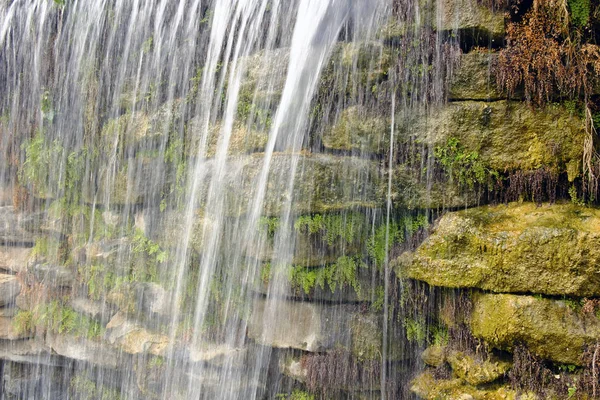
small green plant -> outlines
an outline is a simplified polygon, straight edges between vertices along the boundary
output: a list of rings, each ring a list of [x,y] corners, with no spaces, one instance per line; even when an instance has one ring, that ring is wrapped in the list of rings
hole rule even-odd
[[[585,202],[583,199],[579,198],[577,190],[574,184],[569,188],[568,192],[572,203],[578,206],[585,206]]]
[[[479,186],[491,188],[499,178],[499,172],[489,168],[481,161],[478,153],[474,151],[469,151],[465,149],[457,138],[451,136],[444,145],[434,148],[434,155],[449,177],[451,181],[455,182],[460,186],[464,188],[472,189],[476,186]]]
[[[357,213],[350,213],[345,215],[331,214],[319,214],[303,216],[298,217],[295,222],[294,227],[296,231],[302,234],[314,235],[317,234],[321,235],[326,243],[331,246],[338,241],[348,244],[353,243],[360,235],[365,223],[365,217]]]
[[[591,9],[590,0],[568,0],[568,6],[572,24],[578,27],[582,27],[587,26],[590,18],[590,13]]]
[[[317,284],[322,290],[327,286],[333,292],[344,287],[351,287],[360,297],[362,289],[358,277],[359,268],[364,268],[366,265],[356,258],[345,256],[337,258],[336,262],[325,267],[317,268],[306,268],[298,267],[290,268],[290,274],[289,279],[293,287],[302,289],[308,295]]]
[[[275,217],[261,217],[258,222],[259,230],[266,232],[267,238],[274,238],[275,234],[279,228],[280,222],[279,218]]]
[[[417,319],[406,317],[403,322],[404,327],[406,332],[406,337],[409,342],[413,342],[419,345],[424,345],[426,338],[426,333],[425,322],[421,319]]]
[[[308,392],[297,389],[294,389],[291,394],[281,393],[280,393],[275,396],[277,399],[286,400],[315,400],[315,396],[308,393]]]

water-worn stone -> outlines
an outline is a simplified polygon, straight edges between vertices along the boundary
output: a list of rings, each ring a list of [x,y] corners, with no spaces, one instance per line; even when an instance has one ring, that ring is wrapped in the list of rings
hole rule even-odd
[[[458,351],[451,351],[447,356],[447,360],[456,376],[462,379],[469,384],[475,386],[496,381],[501,378],[507,373],[511,366],[510,362],[492,356],[487,360],[478,360],[471,356]]]
[[[57,357],[47,345],[41,341],[34,339],[27,339],[25,340],[0,340],[0,359],[18,362],[55,366],[63,365],[65,363]]]
[[[0,339],[9,340],[14,340],[29,337],[27,333],[23,332],[19,332],[14,328],[13,318],[4,317],[0,317]]]
[[[162,334],[151,332],[138,324],[134,321],[127,319],[126,314],[119,312],[110,320],[106,327],[105,337],[110,344],[118,346],[124,353],[134,354],[147,353],[158,356],[163,356],[169,343],[169,337]]]
[[[12,304],[17,296],[21,290],[21,285],[19,281],[15,275],[0,274],[0,307]]]
[[[101,367],[116,368],[120,365],[120,359],[119,354],[116,350],[105,344],[81,337],[77,337],[73,335],[63,334],[47,334],[45,338],[45,342],[53,351],[62,356],[75,360],[87,362]]]
[[[531,203],[487,206],[447,214],[440,219],[432,235],[413,253],[405,253],[397,261],[399,274],[437,286],[460,288],[479,288],[496,292],[537,293],[551,295],[600,296],[600,210],[568,204],[546,205],[539,207]]]
[[[348,306],[337,307],[301,302],[297,302],[280,299],[267,300],[262,298],[256,298],[253,304],[252,315],[248,323],[248,337],[257,341],[258,343],[278,348],[292,348],[315,352],[332,349],[338,342],[348,346],[350,337],[348,325],[352,313],[357,308]],[[273,321],[278,321],[274,325]]]
[[[17,273],[25,271],[27,267],[27,263],[30,257],[31,253],[31,248],[26,247],[22,247],[4,246],[0,245],[0,269],[8,271],[13,273]]]
[[[66,267],[58,265],[37,263],[32,265],[29,271],[33,274],[37,281],[41,282],[50,287],[70,287],[75,283],[76,274],[70,269]]]
[[[474,335],[484,340],[492,346],[500,349],[511,350],[517,344],[522,343],[532,352],[543,358],[559,363],[567,364],[582,365],[581,356],[586,345],[596,343],[600,338],[600,321],[594,314],[583,314],[574,310],[564,301],[541,298],[530,296],[523,296],[507,294],[481,294],[474,297],[473,309],[471,320],[471,328]]]
[[[33,246],[35,242],[36,236],[35,234],[21,227],[21,219],[25,217],[18,214],[16,209],[12,206],[4,206],[0,208],[0,244],[11,246],[27,246],[25,247]]]

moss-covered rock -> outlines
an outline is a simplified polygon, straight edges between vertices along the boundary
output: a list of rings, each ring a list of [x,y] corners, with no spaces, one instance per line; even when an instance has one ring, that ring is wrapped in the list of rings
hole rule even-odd
[[[329,129],[324,132],[322,140],[324,147],[328,149],[346,151],[356,151],[362,153],[378,153],[389,149],[390,125],[386,118],[374,115],[358,105],[343,110],[336,123]]]
[[[425,364],[434,367],[438,367],[442,365],[446,362],[447,350],[446,346],[436,345],[431,345],[424,350],[421,354],[421,358]]]
[[[413,253],[406,253],[398,259],[399,274],[437,286],[460,288],[479,288],[496,292],[525,292],[551,295],[594,296],[600,295],[600,272],[597,267],[600,262],[600,210],[568,204],[547,205],[539,207],[531,203],[487,206],[447,214],[440,219],[432,235]]]
[[[471,320],[472,333],[496,348],[511,350],[517,344],[522,343],[533,353],[541,357],[558,363],[579,365],[583,364],[581,358],[585,345],[596,343],[600,338],[600,321],[594,314],[582,314],[577,312],[564,301],[527,296],[504,294],[481,294],[474,297],[474,304]]]
[[[501,92],[497,89],[491,68],[491,65],[496,57],[497,52],[473,51],[460,56],[460,65],[453,73],[451,78],[448,96],[450,100],[496,100],[504,97]]]
[[[436,379],[431,372],[424,372],[415,378],[411,383],[410,390],[422,399],[435,400],[514,400],[518,399],[525,400],[537,400],[536,396],[528,393],[519,395],[507,385],[494,385],[483,388],[479,388],[465,383],[462,379],[458,378],[444,379]]]
[[[464,150],[465,154],[475,153],[482,166],[497,171],[523,170],[530,171],[545,167],[555,172],[567,172],[568,163],[578,163],[583,154],[584,128],[582,120],[564,107],[557,105],[549,105],[543,110],[534,110],[524,103],[501,101],[488,102],[468,101],[448,103],[435,113],[419,119],[413,124],[409,125],[412,132],[419,132],[419,136],[426,138],[425,142],[442,150],[447,147],[450,139],[456,140]]]
[[[507,373],[511,366],[510,362],[492,356],[487,360],[478,360],[467,354],[457,351],[452,351],[447,356],[447,360],[451,367],[455,375],[471,385],[475,386],[496,381]]]

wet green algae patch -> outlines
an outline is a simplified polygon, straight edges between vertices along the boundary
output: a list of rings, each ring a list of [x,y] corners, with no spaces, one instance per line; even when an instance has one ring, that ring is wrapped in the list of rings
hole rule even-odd
[[[584,297],[600,295],[600,210],[568,204],[546,205],[539,207],[531,203],[487,206],[447,214],[440,219],[430,237],[413,253],[405,253],[396,260],[397,273],[402,276],[423,281],[435,286],[458,288],[477,288],[492,292],[535,293],[547,295]]]

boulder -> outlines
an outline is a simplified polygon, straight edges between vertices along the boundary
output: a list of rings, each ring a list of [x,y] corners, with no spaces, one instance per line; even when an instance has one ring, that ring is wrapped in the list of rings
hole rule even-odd
[[[21,291],[21,285],[19,281],[15,275],[0,274],[0,307],[3,307],[7,305],[13,304],[17,296]]]
[[[427,282],[431,285],[456,288],[478,288],[495,292],[534,293],[563,296],[600,296],[600,210],[568,204],[546,205],[539,207],[531,203],[487,206],[446,214],[439,221],[430,237],[413,253],[405,253],[397,261],[399,275]]]
[[[435,345],[431,345],[424,350],[421,354],[421,358],[425,364],[434,367],[439,367],[446,362],[446,354],[447,350],[445,346]]]
[[[523,344],[533,353],[545,359],[564,364],[582,365],[581,359],[585,346],[596,343],[600,338],[600,320],[593,314],[578,313],[568,302],[531,296],[524,296],[508,294],[481,294],[474,297],[471,321],[471,328],[474,335],[484,340],[493,347],[510,351],[519,343]]]

